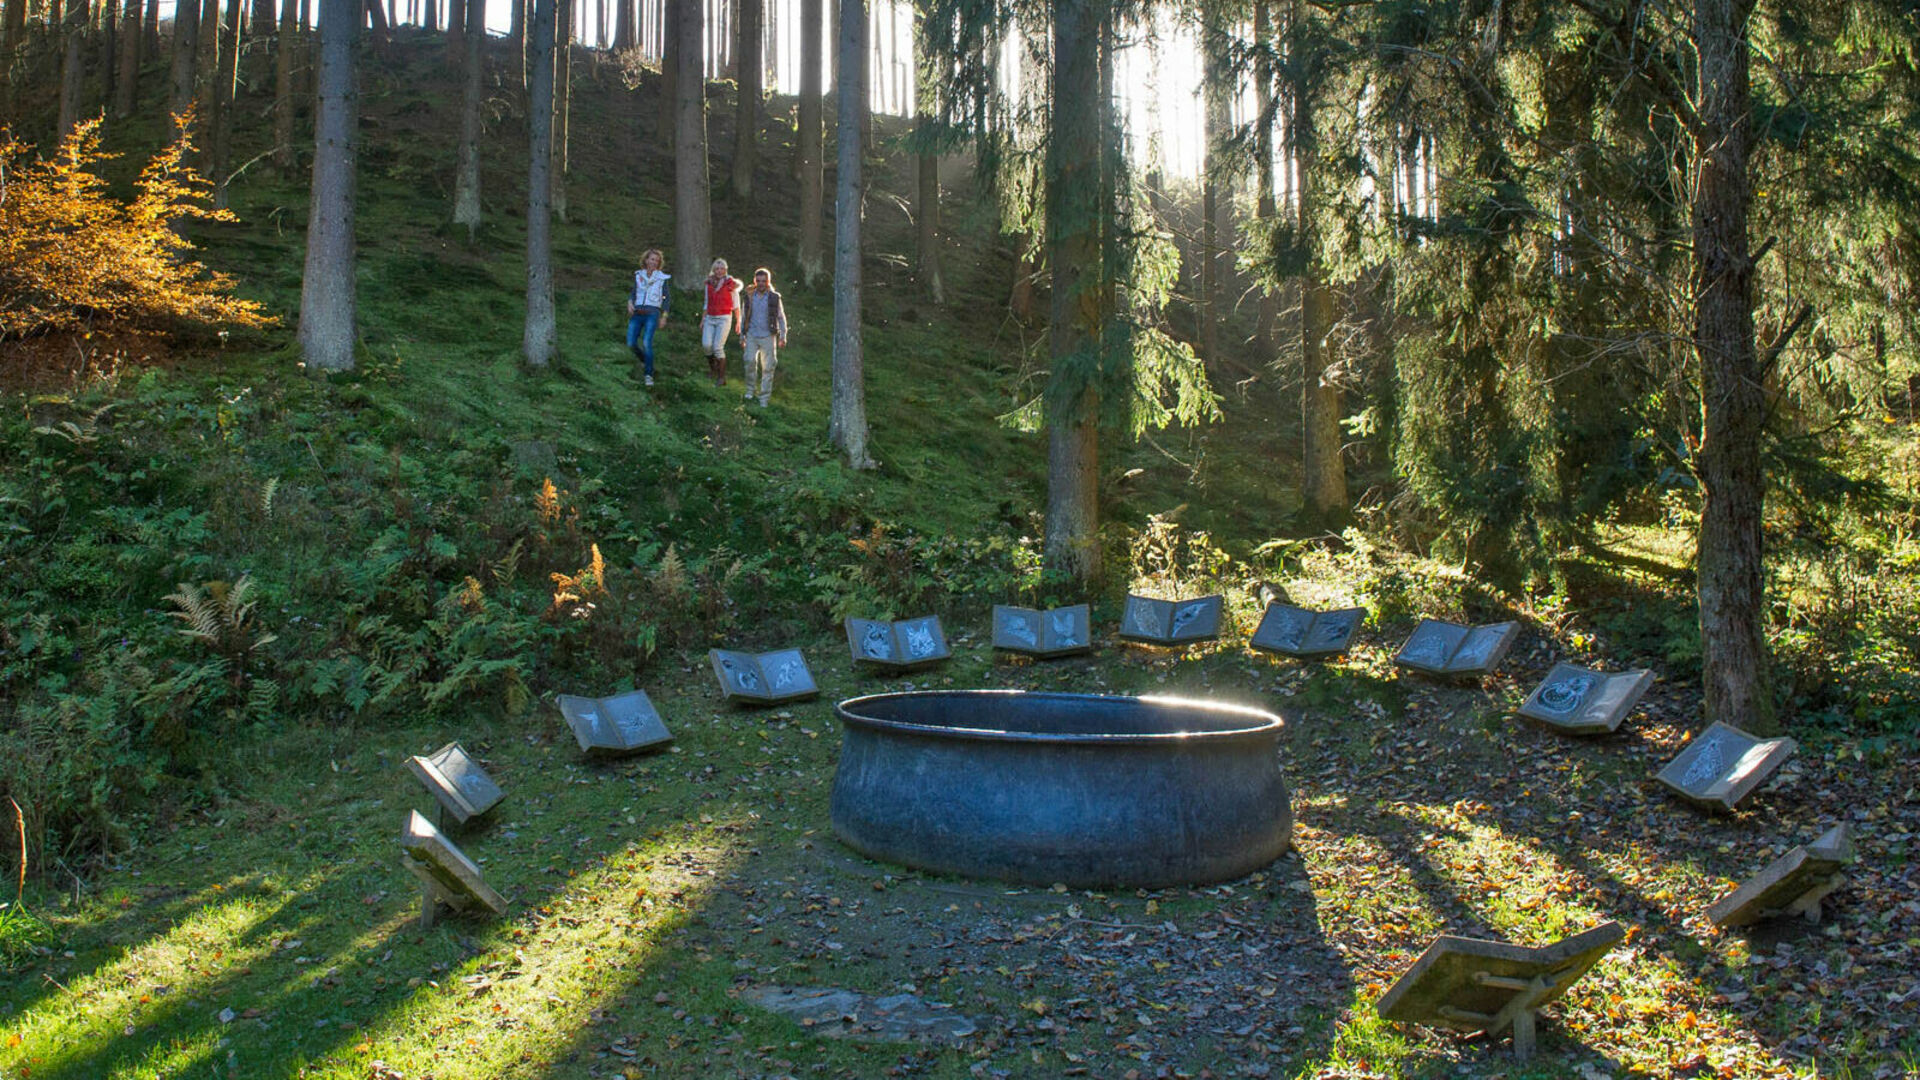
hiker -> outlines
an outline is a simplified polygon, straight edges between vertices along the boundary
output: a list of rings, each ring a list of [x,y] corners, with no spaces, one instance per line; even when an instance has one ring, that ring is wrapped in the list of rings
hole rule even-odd
[[[752,285],[746,289],[741,299],[745,389],[743,399],[751,400],[757,396],[758,404],[764,408],[769,405],[777,361],[777,349],[786,345],[788,327],[781,295],[772,287],[770,271],[764,267],[754,270]]]
[[[634,274],[634,287],[627,305],[629,318],[627,345],[641,365],[640,374],[646,387],[654,385],[654,363],[653,340],[656,329],[664,324],[667,318],[670,295],[668,284],[671,275],[663,272],[664,256],[659,248],[650,248],[642,255],[641,268]]]
[[[727,274],[728,265],[725,259],[716,258],[711,265],[709,275],[704,283],[705,293],[702,326],[702,346],[708,357],[710,373],[717,388],[725,385],[725,343],[730,332],[740,326],[740,309],[736,299],[743,283]]]

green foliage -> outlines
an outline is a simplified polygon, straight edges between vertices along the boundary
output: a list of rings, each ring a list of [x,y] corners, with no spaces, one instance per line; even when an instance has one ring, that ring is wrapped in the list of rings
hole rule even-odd
[[[11,902],[0,902],[0,971],[11,974],[24,968],[32,958],[42,956],[53,937],[52,929],[46,921],[27,909]]]

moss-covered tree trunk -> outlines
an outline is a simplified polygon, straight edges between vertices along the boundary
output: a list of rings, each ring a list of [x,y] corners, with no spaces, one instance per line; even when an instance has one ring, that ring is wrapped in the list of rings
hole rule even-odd
[[[319,0],[319,59],[317,75],[316,138],[298,336],[305,362],[311,370],[341,371],[353,368],[356,327],[354,217],[358,108],[354,58],[362,13],[362,0]]]
[[[1761,465],[1766,377],[1753,336],[1753,266],[1747,235],[1751,191],[1748,170],[1751,136],[1747,26],[1754,0],[1695,0],[1694,29],[1699,75],[1692,226],[1693,246],[1694,343],[1702,378],[1702,434],[1697,462],[1703,497],[1698,547],[1698,591],[1706,717],[1765,734],[1777,729],[1765,636],[1763,537],[1764,474]]]
[[[867,110],[866,64],[861,61],[867,50],[868,23],[865,0],[841,0],[838,36],[836,237],[834,267],[834,322],[830,440],[846,454],[849,468],[870,469],[877,466],[869,451],[869,430],[865,414],[862,327],[863,142],[860,137],[863,115]]]
[[[1100,0],[1055,0],[1051,122],[1046,158],[1046,221],[1052,297],[1050,337],[1051,371],[1043,396],[1048,438],[1048,482],[1043,559],[1047,571],[1087,584],[1102,573],[1098,535],[1098,356],[1103,326],[1101,162]]]

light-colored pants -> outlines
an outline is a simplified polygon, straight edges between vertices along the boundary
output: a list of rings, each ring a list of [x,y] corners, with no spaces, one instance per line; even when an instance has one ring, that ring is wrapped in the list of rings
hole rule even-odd
[[[757,382],[757,395],[760,402],[765,405],[770,399],[777,362],[777,337],[771,334],[749,334],[743,337],[745,387],[748,392],[754,392]]]
[[[730,315],[715,316],[711,315],[702,315],[702,347],[708,356],[724,358],[725,345],[734,322],[734,316]]]

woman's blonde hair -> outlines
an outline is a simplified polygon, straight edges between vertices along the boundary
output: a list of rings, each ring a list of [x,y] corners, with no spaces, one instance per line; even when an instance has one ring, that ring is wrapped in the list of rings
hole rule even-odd
[[[713,267],[717,267],[724,272],[729,269],[727,261],[723,258],[715,257],[710,264],[710,272]]]
[[[644,251],[640,260],[640,266],[644,270],[649,257],[658,257],[660,261],[660,269],[664,272],[665,261],[663,251],[655,246]]]

